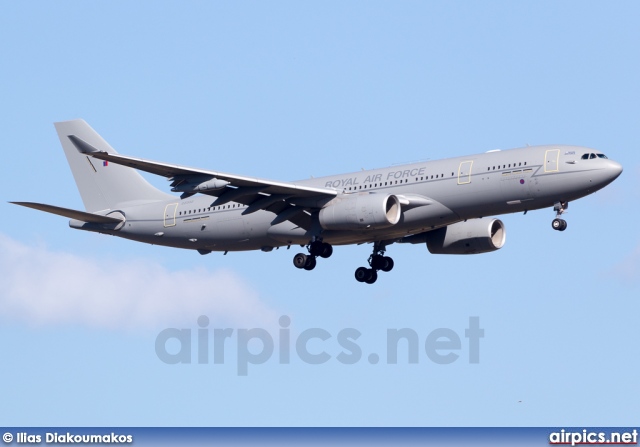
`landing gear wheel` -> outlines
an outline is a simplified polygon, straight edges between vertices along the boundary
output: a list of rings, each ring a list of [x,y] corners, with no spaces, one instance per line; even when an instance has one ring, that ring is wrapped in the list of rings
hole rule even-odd
[[[355,272],[355,279],[359,282],[364,282],[368,279],[370,274],[370,270],[365,267],[359,267]]]
[[[307,261],[308,256],[302,253],[299,253],[295,255],[293,259],[293,263],[295,267],[300,269],[305,268]]]
[[[316,266],[316,260],[315,256],[307,256],[307,258],[305,264],[303,268],[308,271],[313,270]]]
[[[384,255],[386,246],[393,242],[378,241],[374,242],[373,251],[368,260],[370,268],[362,267],[358,268],[355,273],[356,280],[360,282],[365,282],[369,284],[373,284],[378,280],[378,271],[388,272],[392,270],[394,266],[394,262],[392,258]]]
[[[314,241],[310,243],[308,247],[310,255],[315,256],[320,256],[323,251],[323,242],[319,240],[314,240]]]
[[[553,229],[558,231],[562,231],[566,230],[567,226],[567,222],[563,219],[562,219],[557,218],[552,221],[552,227]]]
[[[370,264],[372,269],[377,270],[383,269],[386,265],[385,257],[381,255],[377,254],[372,256]]]
[[[327,243],[322,243],[322,249],[320,253],[318,254],[323,258],[328,258],[332,255],[333,251],[333,249],[331,245]]]
[[[371,284],[375,283],[378,277],[376,270],[371,269],[367,269],[368,273],[369,273],[368,277],[364,282],[368,283],[366,284]]]
[[[392,258],[390,257],[386,257],[386,255],[383,259],[385,262],[381,270],[385,272],[388,272],[392,270],[394,266],[394,262]]]
[[[562,231],[566,230],[567,226],[567,222],[559,217],[565,213],[569,205],[569,202],[556,202],[553,209],[556,213],[556,218],[552,222],[552,228],[558,231]]]

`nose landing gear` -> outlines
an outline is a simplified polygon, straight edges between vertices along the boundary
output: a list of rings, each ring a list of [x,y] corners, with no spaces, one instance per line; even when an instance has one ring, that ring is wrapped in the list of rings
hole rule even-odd
[[[567,226],[567,222],[559,217],[565,212],[568,207],[568,202],[556,202],[554,205],[554,211],[556,211],[556,218],[552,222],[552,228],[558,231],[562,231],[566,230]]]

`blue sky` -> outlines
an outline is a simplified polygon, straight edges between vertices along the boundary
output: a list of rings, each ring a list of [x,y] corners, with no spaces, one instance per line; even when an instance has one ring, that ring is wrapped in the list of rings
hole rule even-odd
[[[0,144],[4,158],[3,223],[0,229],[0,346],[2,357],[0,420],[6,425],[224,426],[315,425],[524,426],[634,425],[638,412],[640,239],[637,232],[640,164],[639,4],[635,2],[316,2],[64,2],[5,2],[0,5]],[[69,229],[66,219],[8,205],[9,200],[30,200],[81,209],[82,204],[51,123],[84,117],[119,153],[258,177],[289,180],[534,144],[576,144],[600,149],[626,168],[621,177],[604,190],[570,205],[565,233],[551,230],[552,209],[502,217],[507,227],[507,245],[496,253],[465,257],[431,256],[423,245],[390,247],[397,266],[372,286],[356,283],[352,272],[367,261],[370,246],[339,247],[311,273],[294,269],[291,251],[199,255],[190,252],[145,245]],[[278,341],[280,315],[290,317],[292,340],[308,328],[324,328],[333,338],[310,343],[310,350],[327,351],[333,359],[321,365],[307,365],[292,354],[291,364],[279,364],[277,353],[262,365],[249,365],[248,376],[238,376],[236,338],[230,342],[224,364],[197,364],[196,335],[199,315],[209,316],[209,328],[263,328]],[[412,328],[423,343],[432,330],[447,327],[461,336],[460,359],[449,365],[435,364],[421,348],[418,364],[385,364],[386,329]],[[165,327],[192,330],[194,363],[168,366],[155,356],[155,339]],[[355,366],[338,363],[337,334],[344,328],[358,329],[363,357]],[[470,364],[464,330],[475,315],[486,333],[480,344],[480,364]],[[154,185],[169,190],[164,179],[148,178]],[[378,353],[383,361],[372,366],[368,354]]]

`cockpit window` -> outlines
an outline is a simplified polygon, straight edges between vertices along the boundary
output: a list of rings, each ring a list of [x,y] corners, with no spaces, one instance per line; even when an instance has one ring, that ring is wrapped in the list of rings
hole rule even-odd
[[[600,158],[605,159],[609,158],[605,155],[603,154],[586,153],[588,154],[583,154],[581,157],[581,159],[585,160],[589,159],[593,159]]]

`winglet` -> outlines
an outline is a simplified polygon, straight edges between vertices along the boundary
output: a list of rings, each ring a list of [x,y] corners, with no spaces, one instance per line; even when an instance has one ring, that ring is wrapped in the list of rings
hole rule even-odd
[[[87,154],[104,153],[108,153],[105,151],[101,151],[97,149],[81,139],[74,135],[68,135],[69,139],[80,153]]]

